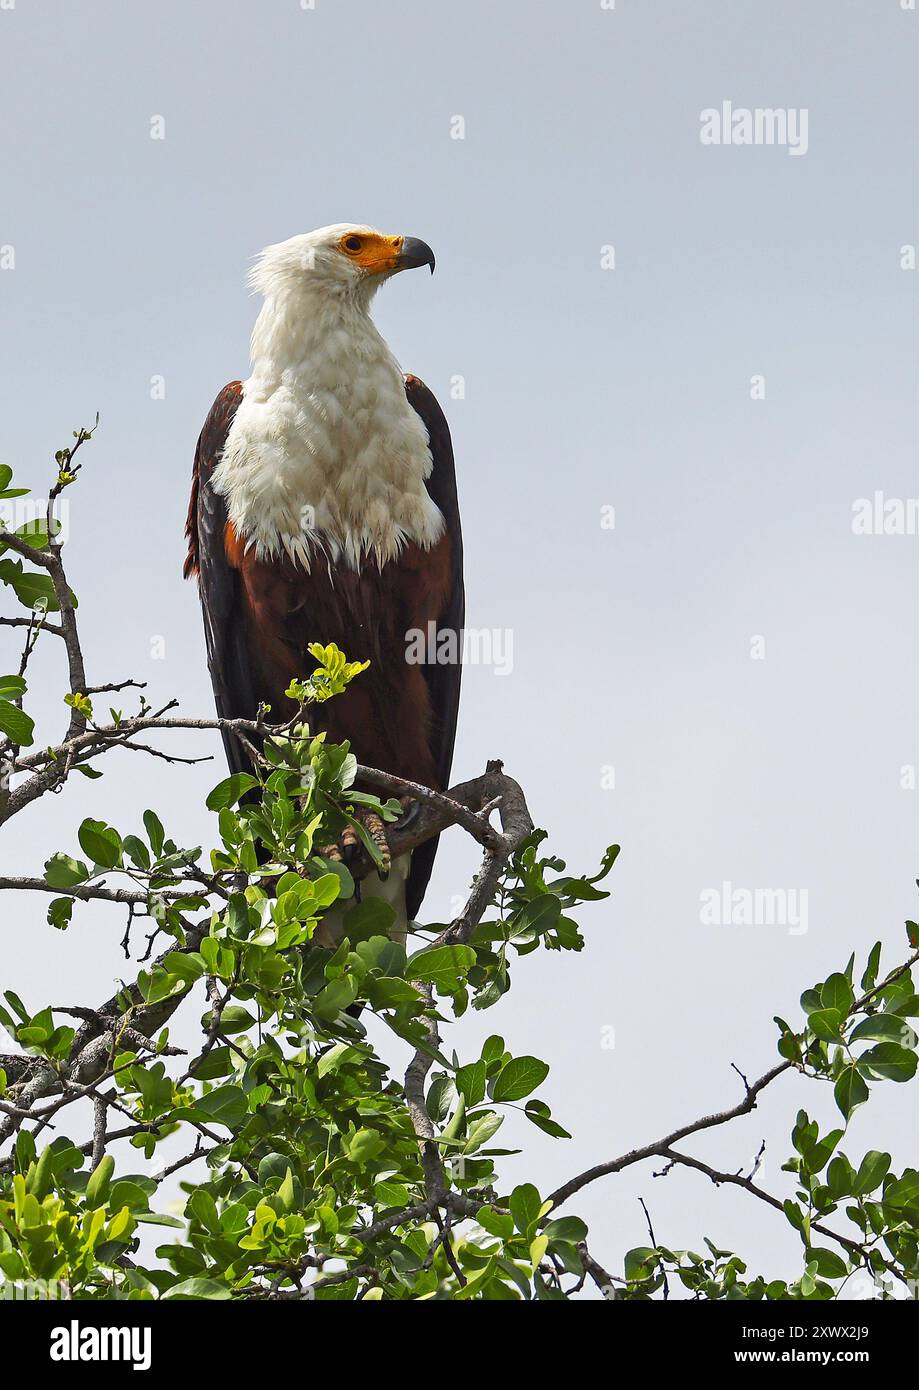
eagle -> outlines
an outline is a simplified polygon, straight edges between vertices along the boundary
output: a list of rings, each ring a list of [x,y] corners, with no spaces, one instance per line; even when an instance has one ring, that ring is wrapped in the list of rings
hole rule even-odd
[[[341,696],[311,708],[310,725],[336,743],[348,739],[359,762],[440,791],[449,786],[460,691],[461,663],[441,661],[418,656],[417,634],[453,634],[446,647],[458,652],[464,617],[462,540],[452,444],[447,421],[435,397],[419,378],[403,372],[370,316],[374,295],[385,281],[407,269],[436,266],[432,248],[415,237],[383,234],[368,226],[339,223],[269,246],[256,257],[249,284],[264,297],[251,337],[249,378],[226,385],[213,403],[197,442],[186,531],[185,577],[196,575],[203,614],[208,663],[219,716],[254,719],[261,705],[270,705],[272,722],[286,723],[297,711],[285,690],[316,667],[308,645],[334,643],[352,660],[370,661],[369,667]],[[418,914],[433,866],[438,842],[432,840],[393,862],[389,875],[363,887],[393,903],[400,928]],[[231,732],[223,732],[230,771],[251,770],[246,752]]]

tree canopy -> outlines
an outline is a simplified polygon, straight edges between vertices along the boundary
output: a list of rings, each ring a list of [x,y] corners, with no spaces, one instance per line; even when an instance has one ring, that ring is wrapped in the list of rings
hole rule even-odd
[[[605,898],[619,848],[611,846],[593,874],[571,874],[532,823],[523,790],[498,763],[444,794],[359,765],[348,744],[335,745],[310,729],[310,709],[361,678],[363,664],[315,637],[316,672],[290,686],[299,712],[282,726],[263,708],[255,721],[182,718],[172,701],[152,706],[135,680],[89,683],[56,511],[57,499],[77,480],[89,429],[56,455],[56,475],[43,516],[0,531],[0,579],[14,610],[0,622],[22,644],[0,684],[0,823],[25,813],[41,798],[102,774],[108,754],[121,747],[173,761],[171,731],[231,729],[250,749],[254,772],[225,777],[210,791],[211,846],[185,846],[176,809],[142,809],[128,828],[75,814],[72,844],[48,848],[43,868],[0,878],[0,892],[45,895],[48,931],[79,929],[82,914],[125,913],[124,951],[132,979],[110,999],[65,1008],[17,993],[15,980],[3,979],[0,1018],[13,1050],[0,1055],[0,1274],[14,1284],[58,1286],[75,1299],[563,1300],[593,1289],[615,1298],[827,1300],[842,1296],[855,1273],[867,1273],[878,1299],[914,1293],[919,1275],[919,1170],[894,1171],[889,1153],[846,1154],[848,1120],[880,1084],[909,1082],[916,1075],[919,927],[907,923],[908,953],[884,973],[879,943],[858,967],[854,956],[802,995],[799,1019],[776,1019],[778,1059],[765,1076],[741,1082],[736,1103],[590,1168],[548,1193],[538,1178],[511,1186],[501,1176],[500,1126],[511,1109],[560,1142],[571,1136],[539,1094],[553,1059],[511,1054],[497,1028],[475,1056],[459,1057],[444,1038],[467,1009],[500,1011],[509,989],[526,989],[526,957],[540,950],[561,954],[586,948],[581,926]],[[695,1169],[702,1179],[739,1186],[791,1224],[801,1240],[801,1273],[791,1282],[748,1270],[748,1260],[700,1236],[700,1251],[672,1249],[656,1241],[624,1253],[597,1251],[572,1200],[591,1183],[647,1161]],[[359,889],[381,853],[354,811],[371,807],[392,827],[393,853],[406,852],[446,829],[473,837],[482,858],[464,906],[451,923],[412,923],[406,945],[392,938],[393,909]],[[751,1112],[764,1089],[793,1071],[832,1088],[840,1122],[826,1133],[802,1109],[792,1125],[785,1191],[767,1192],[750,1174],[721,1172],[685,1150],[691,1136]],[[68,673],[61,694],[64,729],[40,744],[29,708],[29,662],[38,641],[60,642]],[[367,1038],[367,1014],[379,1018],[410,1058],[400,1077]],[[172,1021],[180,1009],[198,1018],[194,1048],[176,1045]],[[340,945],[321,947],[313,938],[330,911],[342,925]],[[360,854],[347,865],[334,849],[347,826],[361,840]],[[164,1183],[175,1176],[185,1198],[181,1217],[166,1210]],[[0,502],[28,495],[0,468]],[[402,826],[400,796],[419,801],[420,813]],[[163,1227],[158,1246],[145,1227]]]

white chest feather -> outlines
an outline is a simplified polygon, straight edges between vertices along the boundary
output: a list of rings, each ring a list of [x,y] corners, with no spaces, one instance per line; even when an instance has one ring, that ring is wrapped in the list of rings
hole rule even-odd
[[[433,465],[426,428],[406,398],[401,370],[367,314],[359,306],[301,302],[294,305],[265,302],[252,337],[253,369],[230,429],[222,458],[213,475],[213,487],[224,496],[233,529],[264,557],[285,553],[308,569],[317,552],[359,568],[367,557],[382,565],[397,556],[407,541],[429,548],[443,533],[443,518],[424,487]]]

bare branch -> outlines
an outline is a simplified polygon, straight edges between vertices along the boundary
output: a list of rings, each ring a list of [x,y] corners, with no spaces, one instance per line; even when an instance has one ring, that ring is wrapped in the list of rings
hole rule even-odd
[[[74,898],[80,901],[101,901],[146,907],[148,900],[148,894],[142,891],[125,889],[114,889],[101,885],[80,885],[65,889],[51,887],[42,878],[32,877],[0,876],[0,890],[16,890],[33,891]],[[177,892],[163,893],[163,897],[179,897],[185,895]]]
[[[548,1198],[556,1209],[584,1187],[600,1178],[620,1171],[652,1157],[667,1156],[672,1145],[692,1134],[721,1125],[750,1112],[755,1108],[758,1096],[773,1081],[791,1069],[793,1064],[786,1060],[772,1068],[747,1088],[744,1099],[734,1107],[702,1117],[641,1148],[635,1149],[613,1160],[594,1166],[560,1186]]]
[[[458,944],[468,941],[492,900],[504,866],[534,828],[522,791],[517,783],[505,775],[500,761],[488,763],[484,776],[453,791],[443,800],[476,809],[499,800],[503,833],[496,848],[486,847],[483,860],[462,913],[437,939],[436,944]],[[424,1083],[440,1040],[433,1015],[433,992],[430,986],[424,986],[428,1007],[425,1020],[426,1044],[417,1048],[406,1070],[404,1088],[407,1105],[420,1149],[429,1199],[440,1201],[448,1187],[440,1153],[434,1141],[435,1131],[425,1106]],[[429,821],[448,814],[453,818],[453,809],[428,803],[425,808]],[[393,845],[393,853],[404,852]],[[426,839],[434,832],[428,828]]]
[[[695,1170],[705,1175],[716,1185],[724,1184],[738,1186],[776,1210],[784,1211],[783,1203],[754,1183],[751,1179],[735,1173],[722,1172],[689,1155],[670,1149],[663,1151],[661,1156],[667,1158],[670,1165],[681,1165]],[[819,1221],[811,1220],[810,1229],[819,1233],[834,1241],[846,1250],[848,1254],[860,1262],[865,1260],[869,1247],[836,1231]],[[904,1279],[899,1270],[881,1256],[878,1251],[874,1251],[873,1258],[881,1261],[887,1271],[898,1278]]]
[[[12,628],[31,628],[33,624],[33,618],[0,616],[0,625]],[[42,624],[41,630],[63,638],[63,631],[61,627],[46,620]]]

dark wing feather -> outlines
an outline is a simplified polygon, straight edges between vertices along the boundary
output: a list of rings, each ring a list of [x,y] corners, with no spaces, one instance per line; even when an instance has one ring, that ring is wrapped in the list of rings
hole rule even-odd
[[[461,653],[465,610],[461,522],[457,498],[454,457],[448,423],[433,393],[417,377],[407,376],[406,396],[427,427],[434,468],[427,482],[427,491],[443,514],[451,543],[451,579],[446,606],[436,622],[440,631],[448,630],[457,632],[457,651]],[[422,667],[429,686],[433,715],[431,735],[440,789],[449,788],[459,704],[462,666],[459,660],[455,665],[430,663]],[[438,844],[436,837],[414,851],[406,891],[408,920],[413,920],[420,908],[432,871]]]
[[[238,572],[228,564],[225,549],[226,508],[223,500],[210,485],[213,471],[219,461],[234,416],[242,397],[242,383],[233,381],[216,398],[199,437],[194,460],[192,490],[186,530],[189,546],[184,574],[197,573],[203,614],[208,661],[217,710],[222,718],[254,718],[258,707],[240,613]],[[235,737],[225,731],[222,736],[231,771],[249,771],[249,760]]]

